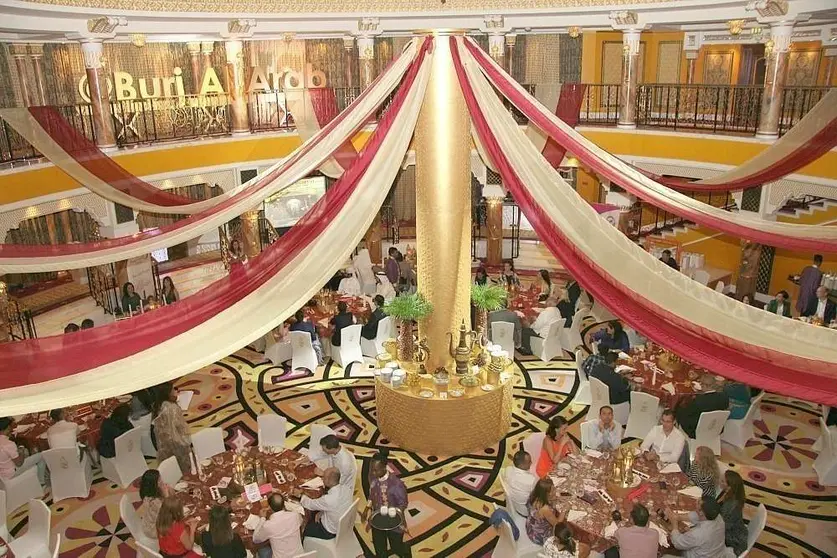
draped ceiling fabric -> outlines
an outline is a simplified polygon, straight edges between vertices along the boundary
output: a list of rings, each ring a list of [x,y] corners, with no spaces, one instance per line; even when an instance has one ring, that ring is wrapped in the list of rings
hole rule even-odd
[[[225,356],[267,333],[310,299],[348,257],[364,235],[383,202],[407,152],[429,78],[432,38],[424,39],[387,112],[354,165],[341,178],[289,232],[248,263],[234,268],[230,275],[187,299],[136,317],[75,334],[0,344],[0,369],[20,372],[0,377],[0,415],[9,416],[61,407],[129,392],[178,377]]]
[[[94,243],[74,244],[55,246],[28,246],[0,245],[0,273],[16,273],[73,269],[93,266],[147,254],[155,250],[184,242],[212,230],[257,205],[268,197],[289,187],[314,170],[355,134],[394,89],[413,62],[417,47],[414,41],[401,57],[347,108],[285,160],[273,166],[260,176],[233,190],[233,196],[221,195],[211,200],[222,198],[220,203],[168,226],[149,230],[127,237],[104,239]],[[176,207],[181,211],[212,200]]]
[[[452,38],[450,43],[459,78],[474,125],[491,157],[497,164],[504,181],[539,236],[567,269],[592,295],[621,319],[652,340],[693,362],[723,376],[765,389],[829,405],[837,405],[837,332],[773,315],[743,304],[691,280],[658,261],[601,218],[561,177],[534,148],[506,110],[482,73],[478,55],[465,38]]]
[[[671,189],[645,176],[633,167],[602,149],[576,131],[529,95],[522,86],[510,78],[499,66],[472,43],[467,42],[465,46],[495,87],[535,124],[593,170],[613,182],[622,186],[632,194],[664,210],[713,229],[760,243],[799,251],[837,253],[837,228],[769,221],[743,213],[735,213],[703,203]]]

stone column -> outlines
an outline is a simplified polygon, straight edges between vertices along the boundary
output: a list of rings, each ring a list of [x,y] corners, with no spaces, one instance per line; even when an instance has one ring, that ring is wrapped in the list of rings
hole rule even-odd
[[[112,150],[116,148],[116,143],[106,75],[102,71],[103,44],[101,39],[84,39],[80,42],[85,66],[92,111],[93,125],[97,146],[104,150]]]
[[[249,134],[250,130],[246,92],[243,41],[239,40],[226,40],[225,45],[227,68],[227,86],[230,99],[229,103],[231,115],[231,131],[233,135]]]
[[[826,70],[824,82],[822,85],[829,86],[833,84],[835,75],[837,72],[837,47],[829,47],[824,49],[824,54],[826,61]]]
[[[756,138],[767,139],[774,139],[778,137],[783,93],[787,62],[793,28],[793,22],[780,22],[771,24],[771,37],[772,47],[767,55],[764,87],[762,97],[759,126],[756,134]]]
[[[687,61],[687,69],[686,84],[693,84],[695,83],[694,79],[695,67],[699,52],[698,50],[686,50],[685,54]]]
[[[198,94],[201,88],[204,72],[204,70],[201,59],[201,43],[196,41],[187,43],[187,48],[190,55],[191,74],[193,83],[193,93]]]
[[[246,255],[249,259],[260,254],[261,248],[259,220],[259,209],[257,208],[246,212],[240,216],[241,228],[241,241]]]
[[[214,50],[214,41],[206,41],[201,43],[201,50],[203,71],[201,73],[202,77],[204,75],[206,70],[212,67],[212,63],[211,56]]]
[[[502,263],[503,245],[503,197],[493,196],[488,196],[486,202],[487,252],[486,263],[490,266],[500,266]]]
[[[470,249],[471,235],[470,124],[463,96],[458,83],[446,37],[440,36],[437,40],[429,81],[415,132],[416,164],[416,207],[418,266],[418,289],[433,305],[433,314],[420,325],[420,335],[427,338],[431,356],[426,365],[429,371],[443,365],[452,372],[452,360],[448,351],[448,332],[456,334],[463,319],[467,327],[470,316]]]
[[[508,74],[513,76],[513,55],[514,49],[516,42],[516,34],[507,34],[505,37],[505,43],[507,48],[506,61],[506,71]]]
[[[32,103],[32,95],[30,91],[30,85],[26,70],[27,49],[26,45],[11,45],[10,51],[15,63],[21,94],[23,107],[29,107]]]
[[[352,61],[354,53],[354,36],[343,36],[343,47],[344,47],[346,63],[344,68],[345,72],[346,87],[350,90],[353,86],[353,80]]]
[[[621,85],[619,95],[619,115],[617,127],[624,129],[636,129],[636,102],[638,75],[638,65],[641,29],[624,29],[623,34],[623,64]]]
[[[505,39],[504,35],[497,33],[489,34],[489,54],[499,65],[505,68]]]
[[[357,39],[359,66],[360,84],[361,90],[365,90],[372,82],[375,76],[374,65],[374,37],[368,36],[359,36]]]
[[[30,54],[33,62],[35,74],[35,81],[36,103],[41,106],[46,105],[45,91],[43,81],[43,73],[41,63],[43,56],[43,45],[30,45]]]
[[[4,282],[0,281],[0,343],[11,342],[11,338],[9,330],[8,315],[8,310],[9,306],[7,286]]]

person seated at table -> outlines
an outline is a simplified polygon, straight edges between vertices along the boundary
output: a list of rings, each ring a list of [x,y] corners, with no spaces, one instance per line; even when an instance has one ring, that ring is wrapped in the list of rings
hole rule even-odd
[[[339,521],[342,516],[351,506],[353,502],[353,491],[341,483],[340,471],[334,467],[326,469],[323,473],[323,480],[325,492],[320,498],[311,498],[306,495],[301,496],[300,504],[307,510],[318,512],[313,520],[307,524],[302,536],[328,540],[334,538],[339,528]],[[299,490],[295,489],[293,494],[302,494]]]
[[[154,411],[154,418],[152,422],[154,435],[158,452],[158,460],[161,462],[174,455],[182,472],[190,469],[191,438],[189,432],[189,427],[183,416],[183,412],[177,402],[178,392],[172,383],[167,382],[157,387],[157,398]]]
[[[50,449],[61,448],[77,448],[77,440],[79,429],[79,425],[73,422],[65,420],[65,413],[64,409],[54,409],[50,411],[50,417],[53,423],[47,430],[47,438]]]
[[[175,497],[169,496],[164,498],[158,514],[156,526],[160,554],[165,558],[196,558],[200,556],[193,549],[195,542],[196,527],[200,520],[197,515],[184,520],[183,504]]]
[[[303,523],[303,516],[295,511],[286,510],[284,497],[280,494],[275,492],[267,497],[269,509],[260,508],[260,522],[253,532],[253,542],[257,544],[270,543],[266,546],[258,548],[258,558],[292,558],[303,553],[301,531]]]
[[[141,305],[141,298],[135,291],[135,286],[131,282],[127,282],[123,285],[122,292],[123,293],[122,300],[122,304],[121,308],[123,313],[131,313],[140,311]]]
[[[497,282],[502,286],[506,288],[513,286],[520,287],[520,280],[515,270],[513,262],[510,260],[505,260],[503,264],[503,270]]]
[[[156,526],[157,520],[164,498],[170,495],[170,489],[163,481],[159,471],[155,469],[148,469],[141,477],[139,487],[139,494],[141,501],[141,505],[139,510],[141,517],[141,524],[143,532],[146,536],[152,539],[157,539],[157,531]]]
[[[661,518],[661,522],[670,532],[671,544],[680,551],[683,558],[734,558],[732,551],[727,549],[725,542],[725,528],[724,521],[720,514],[720,506],[714,498],[704,497],[701,502],[694,527],[682,533],[679,531],[677,514],[666,508],[664,518]],[[666,554],[666,558],[673,556]]]
[[[819,318],[826,325],[831,323],[837,316],[837,305],[828,298],[829,292],[828,287],[821,286],[816,289],[816,297],[802,314],[802,316]]]
[[[532,459],[530,454],[524,450],[522,445],[513,456],[512,466],[507,466],[503,471],[503,477],[506,487],[509,492],[508,497],[511,505],[515,512],[524,517],[528,515],[527,502],[538,479],[531,471]]]
[[[514,344],[515,348],[521,348],[522,344],[522,326],[520,318],[514,311],[509,310],[503,302],[504,307],[488,313],[487,327],[490,338],[492,335],[492,323],[497,322],[508,322],[514,324]],[[508,356],[512,358],[513,354]]]
[[[633,525],[620,527],[616,530],[614,537],[617,542],[618,547],[612,547],[605,552],[605,558],[656,558],[659,550],[659,536],[657,531],[649,526],[649,511],[645,506],[636,502],[631,509],[630,515]]]
[[[289,331],[301,331],[309,333],[311,337],[312,346],[317,356],[318,364],[322,365],[324,362],[324,351],[320,340],[318,334],[316,326],[309,320],[306,317],[303,309],[298,309],[294,314],[295,321],[289,327]]]
[[[696,429],[701,414],[704,413],[719,410],[727,410],[729,407],[729,397],[723,392],[710,392],[697,394],[688,402],[682,403],[677,407],[676,416],[678,423],[688,437],[694,439],[696,436]]]
[[[787,292],[782,290],[777,292],[774,298],[765,305],[765,310],[770,313],[786,317],[791,317],[791,305],[789,301],[789,296]]]
[[[10,439],[14,423],[13,419],[3,416],[0,420],[0,479],[9,480],[33,467],[37,468],[39,481],[42,485],[46,485],[46,464],[39,453],[34,453],[28,457],[24,454],[25,448],[18,448],[18,444]]]
[[[568,526],[566,522],[561,522],[554,525],[553,534],[544,542],[542,555],[538,555],[547,558],[584,558],[590,555],[590,551],[588,546],[581,543],[577,543],[574,538],[572,529]]]
[[[230,509],[221,505],[214,505],[210,511],[209,518],[208,531],[202,534],[200,545],[204,555],[209,558],[246,558],[247,552],[240,536],[233,532]]]
[[[384,297],[380,295],[376,295],[373,299],[373,311],[367,321],[367,323],[362,326],[362,337],[368,340],[373,340],[377,337],[379,321],[387,317],[383,309],[385,302]]]
[[[408,543],[403,540],[406,529],[406,522],[402,522],[398,528],[391,530],[377,529],[371,522],[372,515],[382,507],[396,508],[402,517],[406,519],[405,513],[408,502],[408,493],[402,480],[388,470],[388,450],[382,449],[379,453],[373,456],[370,467],[371,471],[371,479],[368,498],[368,504],[361,515],[361,522],[368,522],[371,528],[373,544],[376,558],[388,558],[392,552],[400,558],[409,558],[411,554]]]
[[[553,531],[555,525],[566,520],[566,513],[558,513],[551,503],[551,496],[554,486],[552,481],[548,478],[542,478],[535,485],[527,501],[527,507],[528,513],[526,521],[526,532],[532,542],[538,545],[542,546]]]
[[[99,441],[97,447],[100,457],[111,458],[115,458],[115,439],[132,429],[133,425],[129,420],[131,409],[129,405],[126,403],[117,406],[111,413],[111,415],[102,422]]]
[[[609,397],[609,401],[611,405],[617,405],[629,402],[631,389],[630,385],[624,377],[614,371],[618,357],[615,352],[610,351],[605,356],[605,362],[596,364],[592,369],[589,377],[598,379],[608,387]]]
[[[154,395],[148,388],[136,391],[131,394],[130,406],[131,412],[129,417],[133,420],[137,420],[144,416],[151,414],[154,404]]]
[[[685,447],[686,439],[681,431],[675,427],[675,416],[673,410],[665,409],[662,414],[660,425],[653,427],[642,443],[640,448],[643,453],[643,457],[651,461],[659,461],[664,464],[677,463]]]
[[[699,446],[695,451],[694,459],[687,472],[687,476],[692,483],[701,489],[704,497],[715,497],[718,491],[720,484],[720,471],[716,457],[712,449],[706,446]]]
[[[596,348],[596,352],[588,356],[582,363],[582,369],[585,373],[589,377],[594,367],[600,364],[606,363],[606,357],[611,351],[605,346],[599,344]]]
[[[591,429],[590,443],[590,447],[599,451],[612,451],[618,449],[621,444],[621,438],[622,426],[614,420],[613,410],[611,406],[605,405],[600,408],[599,413],[599,417],[596,423],[597,428]]]
[[[357,467],[355,457],[346,447],[342,445],[337,437],[333,434],[329,434],[320,439],[320,446],[322,450],[328,457],[322,461],[324,468],[335,468],[340,472],[341,484],[353,492],[354,492]],[[316,474],[322,476],[324,472],[318,468]]]
[[[555,299],[547,299],[545,307],[540,313],[530,327],[523,327],[521,335],[521,344],[522,352],[532,355],[531,344],[531,340],[534,336],[543,340],[547,337],[551,324],[556,321],[562,318],[556,304]]]
[[[75,332],[79,331],[79,327],[76,323],[70,323],[65,326],[64,330],[64,334],[72,333]]]
[[[81,330],[85,330],[94,328],[95,324],[93,320],[89,318],[86,318],[82,320],[81,325]]]
[[[723,391],[727,396],[729,400],[729,406],[730,414],[729,419],[738,420],[742,419],[746,416],[751,404],[752,392],[751,387],[739,382],[730,382],[723,385]]]
[[[658,259],[676,271],[680,271],[680,268],[677,262],[672,256],[671,251],[667,249],[662,251],[661,257]]]
[[[556,298],[557,293],[555,291],[555,287],[552,282],[548,270],[542,268],[539,272],[538,286],[539,288],[539,294],[538,301],[542,302],[552,298]]]
[[[543,443],[541,453],[536,468],[536,472],[539,478],[544,478],[553,468],[558,463],[568,455],[577,451],[574,443],[567,433],[568,427],[566,420],[562,417],[557,415],[550,420]]]
[[[746,549],[748,545],[748,530],[743,518],[743,510],[746,500],[744,483],[739,473],[732,470],[728,470],[722,475],[720,485],[721,491],[718,498],[721,508],[720,512],[725,524],[725,545],[733,549],[736,555],[740,556]]]
[[[171,304],[178,301],[180,298],[179,294],[173,283],[173,279],[169,276],[163,277],[162,286],[162,299],[165,304]]]
[[[752,306],[753,304],[750,296],[751,295],[745,294],[741,296],[740,302],[743,304],[748,306]]]
[[[239,239],[233,239],[229,246],[229,262],[231,266],[243,264],[247,262],[248,258],[245,252]]]
[[[341,300],[337,303],[338,314],[333,317],[330,321],[334,329],[331,339],[332,346],[340,347],[341,337],[341,332],[343,328],[353,325],[355,322],[355,318],[348,310],[348,306],[346,302]]]
[[[620,351],[628,354],[630,350],[630,342],[627,334],[624,330],[621,323],[615,319],[613,321],[607,322],[603,328],[593,334],[592,339],[600,346],[604,346],[611,351]]]
[[[488,275],[486,270],[482,265],[476,269],[474,283],[482,286],[486,285],[488,281]]]

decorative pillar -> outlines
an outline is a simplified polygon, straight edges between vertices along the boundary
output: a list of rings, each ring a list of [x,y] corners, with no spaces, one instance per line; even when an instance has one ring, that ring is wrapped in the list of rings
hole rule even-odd
[[[116,143],[107,83],[107,79],[102,70],[103,43],[101,39],[82,39],[81,46],[85,66],[91,104],[94,132],[97,146],[104,150],[112,150],[116,148]]]
[[[27,46],[20,44],[11,45],[10,51],[15,62],[16,69],[20,88],[23,106],[27,107],[33,104],[30,89],[30,85],[26,70]]]
[[[513,76],[513,55],[514,49],[516,42],[516,34],[506,34],[505,39],[505,43],[507,48],[506,63],[506,70],[509,75]]]
[[[756,135],[757,138],[766,139],[774,139],[778,137],[783,93],[787,62],[793,28],[793,22],[785,21],[771,24],[771,38],[769,44],[769,52],[766,48],[766,64],[765,79],[762,97],[759,125]]]
[[[9,329],[9,316],[8,318],[9,305],[8,292],[6,283],[0,281],[0,343],[3,343],[11,341],[11,337]]]
[[[241,242],[246,255],[249,259],[258,255],[261,250],[260,231],[259,222],[260,212],[257,207],[244,213],[240,216],[241,228]]]
[[[345,72],[346,87],[350,89],[353,87],[353,81],[352,62],[354,51],[354,36],[343,36],[343,44],[346,63],[344,68]]]
[[[225,45],[227,68],[227,86],[230,98],[229,104],[231,113],[231,131],[233,135],[249,134],[250,130],[246,92],[243,41],[239,40],[226,40]]]
[[[370,85],[374,79],[374,37],[368,36],[359,36],[357,39],[359,66],[360,84],[361,90],[365,90]]]
[[[740,300],[745,295],[749,295],[752,302],[756,289],[758,274],[759,262],[762,250],[762,245],[746,240],[741,240],[741,251],[738,277],[736,283],[736,298]]]
[[[193,93],[198,94],[201,88],[204,72],[201,60],[201,43],[196,41],[197,42],[188,42],[187,47],[190,57],[191,72],[193,85]]]
[[[837,47],[829,47],[824,49],[824,54],[826,61],[826,71],[823,85],[830,86],[834,83],[835,77],[837,74]]]
[[[489,54],[501,67],[505,67],[505,39],[504,35],[498,33],[489,34]]]
[[[41,63],[43,56],[43,45],[30,45],[30,55],[33,62],[35,74],[35,88],[36,98],[35,103],[41,106],[46,105],[45,91],[43,83],[43,75]]]
[[[695,83],[694,79],[695,67],[699,52],[698,50],[686,50],[685,54],[687,61],[687,69],[686,84],[693,84]]]
[[[498,266],[502,265],[503,243],[503,197],[494,196],[486,197],[487,207],[486,221],[487,231],[487,264],[490,266]]]
[[[416,214],[418,262],[418,289],[433,304],[433,313],[421,325],[420,335],[427,337],[430,355],[426,368],[431,371],[442,365],[452,372],[448,333],[456,333],[464,320],[467,326],[470,316],[470,250],[471,232],[470,123],[463,96],[458,83],[446,37],[438,35],[429,81],[415,132],[416,168]]]
[[[375,218],[366,234],[366,248],[368,249],[371,261],[374,264],[381,264],[383,260],[382,249],[383,227],[380,212]]]
[[[211,56],[214,50],[214,41],[205,41],[200,43],[201,45],[201,50],[203,71],[201,72],[201,76],[205,75],[205,72],[207,69],[212,67],[212,63]]]
[[[619,98],[619,115],[617,127],[623,129],[636,129],[636,100],[638,76],[638,65],[641,29],[632,28],[623,30],[623,53],[622,76]]]

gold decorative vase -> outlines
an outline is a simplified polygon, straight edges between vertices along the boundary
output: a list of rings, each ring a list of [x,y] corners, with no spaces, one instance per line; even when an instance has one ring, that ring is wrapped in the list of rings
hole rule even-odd
[[[413,333],[413,322],[409,320],[399,320],[399,334],[397,342],[397,359],[401,361],[413,361],[415,350],[415,341]]]
[[[454,334],[448,331],[449,341],[449,354],[454,359],[456,374],[462,376],[468,374],[471,354],[472,349],[476,339],[476,332],[468,331],[463,320],[459,330],[459,341],[458,345],[454,346]]]

